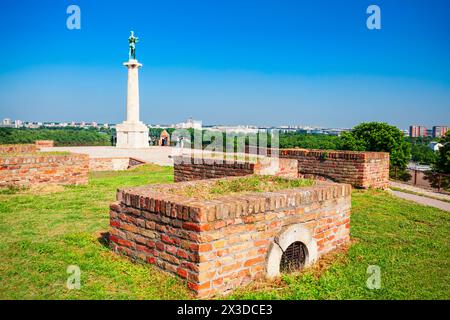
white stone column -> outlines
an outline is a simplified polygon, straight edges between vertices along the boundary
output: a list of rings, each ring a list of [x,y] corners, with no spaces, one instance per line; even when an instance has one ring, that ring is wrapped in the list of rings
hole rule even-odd
[[[131,60],[123,64],[128,68],[128,73],[127,96],[127,117],[126,122],[132,123],[139,122],[139,88],[138,69],[143,66],[136,60]]]
[[[123,64],[128,68],[127,96],[126,115],[126,119],[123,123],[116,125],[117,142],[115,147],[122,148],[144,148],[149,147],[148,139],[149,131],[148,127],[139,120],[139,112],[140,108],[139,101],[139,90],[138,69],[143,66],[136,60],[132,59]]]

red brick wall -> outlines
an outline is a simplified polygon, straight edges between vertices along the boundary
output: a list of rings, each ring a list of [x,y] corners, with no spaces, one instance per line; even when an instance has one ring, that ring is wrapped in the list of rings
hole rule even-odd
[[[36,139],[35,144],[38,149],[43,148],[55,147],[54,146],[54,141],[52,140],[37,140]]]
[[[37,151],[36,145],[34,144],[13,144],[9,145],[0,145],[0,154],[11,153],[33,153]]]
[[[300,224],[309,230],[317,247],[318,256],[333,249],[349,240],[351,193],[350,185],[330,183],[321,183],[312,187],[283,190],[275,193],[256,193],[244,195],[229,195],[216,200],[202,201],[173,195],[167,192],[167,188],[177,188],[188,184],[211,183],[211,180],[198,181],[156,186],[147,186],[122,190],[118,190],[118,201],[110,205],[110,244],[112,249],[133,259],[146,262],[186,279],[189,287],[197,297],[206,297],[228,292],[255,279],[261,278],[266,274],[268,253],[277,237],[289,226]]]
[[[300,149],[280,149],[280,158],[298,159],[299,174],[306,176],[320,176],[328,178],[341,183],[348,183],[359,188],[367,188],[371,187],[378,188],[387,188],[389,184],[389,153],[381,152],[364,152],[342,151],[331,151]]]
[[[322,150],[294,149],[279,149],[280,167],[275,175],[293,176],[291,170],[295,167],[289,162],[282,162],[286,159],[294,159],[298,161],[298,173],[300,177],[324,177],[340,183],[348,183],[357,188],[387,188],[389,185],[389,153],[381,152],[326,151]],[[192,164],[193,160],[188,158],[182,158],[176,157],[174,163],[174,174],[176,182],[231,176],[239,176],[256,173],[262,170],[269,172],[265,168],[267,165],[263,163],[208,164],[203,162],[198,164]]]
[[[210,161],[185,157],[174,157],[174,181],[176,182],[197,180],[233,176],[242,176],[252,174],[254,173],[254,163],[246,163],[240,162],[228,163],[224,161],[222,163],[218,163],[211,160]],[[195,161],[201,161],[201,163],[195,163]]]
[[[42,153],[35,153],[37,154],[28,155],[0,156],[0,187],[11,186],[32,186],[40,184],[86,184],[88,181],[88,171],[89,167],[88,156],[80,154],[60,155],[54,155]]]

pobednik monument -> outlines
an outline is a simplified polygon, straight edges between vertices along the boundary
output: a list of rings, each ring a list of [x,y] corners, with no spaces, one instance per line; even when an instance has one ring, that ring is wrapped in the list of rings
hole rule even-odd
[[[139,120],[139,90],[138,69],[143,66],[136,59],[136,43],[140,40],[134,36],[134,32],[132,30],[129,39],[129,61],[123,64],[128,68],[127,102],[127,119],[122,123],[117,125],[116,128],[117,138],[116,147],[121,148],[144,148],[149,147],[148,138],[149,134],[149,130],[147,126]]]

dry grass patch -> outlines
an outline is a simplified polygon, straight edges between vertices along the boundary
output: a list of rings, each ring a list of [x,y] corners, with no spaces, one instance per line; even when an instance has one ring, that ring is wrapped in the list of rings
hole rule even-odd
[[[287,189],[306,187],[314,184],[314,180],[304,179],[289,179],[271,176],[250,176],[234,179],[221,179],[209,184],[202,183],[189,185],[181,188],[172,188],[167,191],[177,195],[203,200],[209,200],[218,198],[225,195],[241,193],[262,192],[272,192]]]

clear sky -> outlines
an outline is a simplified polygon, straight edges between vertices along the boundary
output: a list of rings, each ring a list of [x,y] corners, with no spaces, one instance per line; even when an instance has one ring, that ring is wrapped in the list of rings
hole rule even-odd
[[[432,125],[450,123],[450,0],[342,0],[336,1],[266,0],[192,0],[188,1],[116,0],[43,0],[16,0],[0,2],[0,118],[6,117],[28,121],[75,121],[120,122],[125,118],[126,68],[121,64],[128,59],[128,32],[133,29],[141,41],[137,44],[137,59],[145,65],[140,71],[141,119],[147,123],[174,123],[183,121],[191,116],[208,124],[241,124],[274,125],[290,124],[349,127],[363,121],[385,121],[403,128],[413,123]],[[370,30],[366,27],[367,7],[376,3],[381,9],[381,30]],[[67,8],[72,3],[81,8],[81,30],[70,30],[66,28]]]

